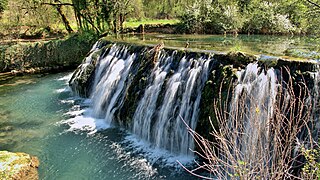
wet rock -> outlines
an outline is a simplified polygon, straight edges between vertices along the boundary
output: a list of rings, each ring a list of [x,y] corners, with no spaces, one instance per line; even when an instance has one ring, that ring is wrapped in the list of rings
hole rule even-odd
[[[257,57],[254,56],[249,54],[246,54],[242,52],[230,52],[227,54],[227,58],[230,62],[232,64],[236,67],[241,67],[243,68],[248,64],[252,62],[256,61]]]
[[[0,179],[27,180],[35,180],[39,179],[38,174],[38,170],[39,162],[38,158],[25,153],[14,153],[6,151],[0,151]]]

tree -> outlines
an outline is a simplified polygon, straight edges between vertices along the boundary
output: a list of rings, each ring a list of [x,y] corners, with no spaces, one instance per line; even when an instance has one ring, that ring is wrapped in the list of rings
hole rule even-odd
[[[44,2],[40,4],[45,5],[50,5],[54,7],[57,11],[58,12],[65,27],[65,28],[68,32],[69,33],[73,32],[73,29],[72,29],[68,20],[62,9],[63,5],[70,5],[72,4],[64,3],[64,4],[59,0],[54,0],[54,2]]]
[[[135,11],[133,10],[140,8],[135,6],[139,1],[135,0],[113,0],[113,7],[114,5],[113,14],[113,27],[114,33],[118,33],[122,31],[123,29],[123,24],[126,20],[127,16],[133,12]],[[141,3],[141,1],[139,2]]]

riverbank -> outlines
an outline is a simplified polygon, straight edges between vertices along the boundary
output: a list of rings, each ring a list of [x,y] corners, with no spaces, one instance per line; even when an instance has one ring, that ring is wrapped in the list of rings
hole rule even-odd
[[[91,39],[77,34],[62,39],[48,40],[41,40],[34,42],[30,41],[26,42],[16,42],[12,44],[8,43],[3,43],[0,46],[0,73],[5,73],[10,72],[14,75],[34,73],[59,72],[65,70],[74,69],[80,64],[94,42],[95,41]]]

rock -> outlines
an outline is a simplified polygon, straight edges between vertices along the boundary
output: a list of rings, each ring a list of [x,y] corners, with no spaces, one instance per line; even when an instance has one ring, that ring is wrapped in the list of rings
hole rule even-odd
[[[0,151],[0,179],[5,179],[22,180],[35,180],[39,179],[38,174],[38,170],[39,162],[38,158],[25,153],[14,153],[6,151]]]
[[[65,39],[59,39],[47,41],[32,42],[24,43],[20,43],[9,45],[0,45],[0,72],[8,72],[12,71],[12,74],[17,75],[15,74],[19,72],[24,73],[36,73],[49,72],[53,71],[56,72],[59,70],[63,69],[67,70],[76,68],[81,62],[86,53],[89,51],[91,46],[93,42],[84,38],[77,36],[71,36]]]
[[[230,52],[227,54],[227,58],[230,60],[231,64],[232,64],[236,67],[241,67],[243,68],[248,64],[252,62],[256,61],[257,57],[253,56],[255,55],[246,54],[242,52],[236,51],[238,52]]]

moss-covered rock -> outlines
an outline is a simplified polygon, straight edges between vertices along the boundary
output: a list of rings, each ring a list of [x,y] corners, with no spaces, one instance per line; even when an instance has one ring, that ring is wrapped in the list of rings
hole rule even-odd
[[[227,100],[231,100],[229,96],[232,94],[228,91],[231,91],[233,82],[237,79],[236,73],[236,69],[233,68],[233,65],[222,64],[222,63],[216,61],[211,68],[211,72],[206,83],[202,92],[200,107],[199,119],[197,125],[196,131],[200,133],[205,137],[211,140],[212,136],[209,135],[213,129],[212,124],[216,128],[218,128],[218,121],[216,111],[220,111],[223,112],[226,104],[228,104]],[[211,122],[208,120],[211,119]]]
[[[230,52],[226,54],[225,61],[226,61],[230,64],[232,64],[236,67],[240,67],[243,68],[248,64],[257,60],[257,58],[256,56],[237,51],[238,52]]]
[[[15,71],[23,73],[38,73],[59,71],[63,69],[73,69],[77,67],[81,62],[83,58],[87,53],[90,49],[93,42],[89,40],[84,39],[79,36],[72,36],[68,38],[56,40],[35,42],[23,43],[19,43],[12,45],[0,45],[0,72],[6,72]]]
[[[29,154],[23,153],[14,153],[6,151],[0,151],[0,179],[8,180],[12,179],[19,180],[35,180],[39,179],[38,177],[38,173],[37,169],[39,165],[39,161],[36,157],[28,155]]]

